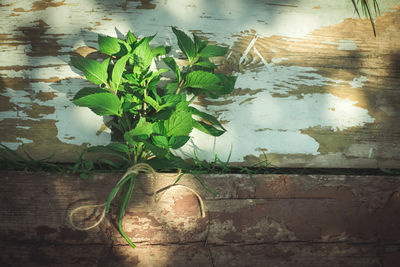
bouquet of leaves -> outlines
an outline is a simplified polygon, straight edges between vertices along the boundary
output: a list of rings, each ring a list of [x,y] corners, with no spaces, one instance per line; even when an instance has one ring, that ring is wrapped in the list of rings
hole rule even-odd
[[[120,158],[126,167],[145,163],[156,169],[189,169],[187,162],[173,154],[171,150],[180,148],[189,141],[191,132],[194,128],[213,136],[219,136],[226,131],[218,120],[213,116],[195,108],[191,104],[197,97],[202,96],[216,98],[232,92],[237,77],[216,72],[217,67],[209,58],[226,55],[228,48],[210,44],[193,34],[193,39],[178,29],[172,28],[178,42],[178,46],[185,56],[187,64],[180,68],[172,57],[166,57],[171,47],[161,46],[151,48],[150,43],[155,36],[149,36],[139,39],[129,31],[124,40],[108,36],[98,35],[99,51],[108,56],[101,63],[92,59],[74,56],[71,60],[73,66],[83,72],[87,80],[98,86],[82,88],[74,97],[73,103],[78,106],[90,108],[97,115],[113,117],[111,128],[114,134],[121,136],[120,142],[113,142],[105,146],[94,146],[87,149],[89,151],[113,154]],[[120,232],[130,244],[134,246],[124,232],[122,226],[122,222],[127,204],[130,200],[137,176],[137,172],[131,172],[120,180],[111,193],[105,206],[105,213],[109,210],[111,202],[121,188],[118,204],[118,223]],[[165,86],[160,87],[161,74],[170,70],[161,68],[156,71],[150,70],[154,58],[161,59],[175,75]],[[102,159],[104,163],[114,166],[116,163],[106,159]]]

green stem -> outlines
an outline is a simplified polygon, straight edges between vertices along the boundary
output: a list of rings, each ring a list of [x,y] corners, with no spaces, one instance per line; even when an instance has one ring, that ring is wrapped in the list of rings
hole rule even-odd
[[[135,164],[142,160],[143,158],[142,156],[144,151],[143,146],[144,148],[144,143],[140,142],[137,146],[135,155],[135,159],[134,164]]]
[[[144,116],[147,106],[146,108],[146,103],[147,102],[143,101],[143,109],[142,107],[143,110],[142,111]],[[147,90],[146,89],[148,88],[145,88],[143,93],[144,97],[145,99],[147,95]]]
[[[184,82],[184,80],[183,78],[178,86],[176,93],[176,94],[180,94],[179,93]]]

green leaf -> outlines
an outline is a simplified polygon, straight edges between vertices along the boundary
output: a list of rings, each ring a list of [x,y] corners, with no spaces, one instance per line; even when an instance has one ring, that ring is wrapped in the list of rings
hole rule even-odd
[[[212,126],[203,122],[198,122],[200,121],[193,120],[193,127],[207,134],[214,136],[218,136],[222,135],[225,131],[219,130]]]
[[[167,137],[160,135],[153,135],[152,138],[153,144],[159,147],[165,148],[168,149],[169,147],[169,143]]]
[[[150,37],[146,37],[139,41],[138,45],[134,49],[133,53],[135,60],[135,64],[137,64],[141,70],[145,69],[150,66],[153,58],[153,56],[149,43],[154,37],[155,36],[148,36]]]
[[[161,107],[159,105],[156,100],[155,100],[149,96],[145,96],[147,97],[144,97],[144,101],[152,106],[156,111],[156,112],[160,111]]]
[[[124,153],[129,153],[129,148],[126,144],[120,143],[111,143],[106,146],[106,147],[114,151]]]
[[[176,37],[178,41],[178,45],[183,53],[186,55],[190,62],[196,55],[195,46],[191,38],[188,36],[182,31],[181,31],[174,27],[172,27],[172,30]]]
[[[151,75],[145,78],[142,82],[147,81],[151,81],[158,76],[163,73],[167,72],[169,70],[165,69],[162,68],[160,69],[156,72],[153,73],[151,72],[150,71]],[[149,82],[149,86],[150,88],[150,84]],[[156,84],[158,82],[157,80]]]
[[[112,81],[111,86],[115,93],[117,91],[121,83],[122,76],[123,72],[125,69],[126,63],[129,58],[130,55],[125,55],[115,63],[112,74]]]
[[[190,103],[187,101],[185,100],[187,99],[182,99],[182,102],[181,100],[178,104],[177,102],[176,109],[176,111],[185,111],[183,112],[189,111],[191,113],[190,109],[188,109],[188,107]]]
[[[177,149],[181,147],[187,143],[187,142],[190,138],[190,136],[171,136],[170,140],[169,141],[169,146],[173,149]]]
[[[168,67],[174,72],[177,78],[178,82],[182,81],[181,80],[181,72],[179,67],[176,63],[174,59],[175,58],[169,57],[165,57],[167,58],[163,58],[163,60]]]
[[[209,57],[224,56],[226,53],[228,49],[228,47],[223,47],[215,45],[210,45],[205,47],[197,54],[201,57]]]
[[[103,72],[107,73],[108,72],[108,68],[109,64],[111,58],[110,57],[106,59],[101,63],[102,69],[103,67]]]
[[[178,103],[183,102],[187,102],[186,100],[186,96],[183,94],[177,94],[179,95],[173,94],[175,95],[168,95],[164,96],[161,98],[164,104],[162,106],[161,104],[161,109],[168,107],[172,107],[177,105]]]
[[[99,115],[120,115],[121,106],[122,104],[117,96],[111,93],[105,92],[103,93],[91,94],[81,97],[77,99],[73,100],[73,103],[78,106],[90,108],[93,112]]]
[[[120,42],[119,44],[119,39],[113,37],[107,36],[98,35],[98,41],[99,47],[101,52],[108,55],[114,55],[118,53],[121,49]]]
[[[132,73],[128,74],[127,73],[123,74],[123,76],[129,84],[138,85],[139,85],[139,81],[137,75]]]
[[[228,94],[232,92],[234,89],[235,84],[237,77],[238,76],[227,76],[221,73],[216,73],[218,74],[214,74],[221,80],[220,86],[218,86],[214,88],[211,89],[213,90],[205,90],[203,91],[207,96],[208,97],[216,99],[222,95]]]
[[[161,122],[154,123],[153,126],[153,133],[160,135],[165,135],[166,133],[164,126],[164,124],[161,120]]]
[[[226,94],[230,94],[234,89],[235,84],[237,79],[237,76],[227,76],[221,73],[217,73],[219,74],[216,74],[220,79],[222,82],[223,86],[219,92],[219,94],[218,96]]]
[[[83,72],[88,80],[95,84],[107,84],[107,79],[108,77],[106,69],[98,62],[94,60],[85,58],[78,56],[80,57],[72,57],[71,60],[72,65]]]
[[[158,170],[167,170],[180,169],[185,170],[190,168],[189,164],[179,157],[175,156],[171,154],[168,154],[165,158],[161,158],[157,157],[152,159],[148,161],[149,165]]]
[[[214,63],[207,61],[200,61],[202,62],[198,62],[193,65],[197,66],[210,69],[215,69],[217,67]]]
[[[130,131],[125,133],[124,137],[128,142],[133,140],[137,142],[138,141],[142,141],[148,139],[153,132],[153,124],[149,122],[146,121],[144,117],[141,117],[139,121],[133,130]]]
[[[205,41],[202,41],[197,35],[193,34],[194,40],[195,45],[196,49],[197,52],[202,50],[207,44],[209,42]]]
[[[187,110],[179,110],[174,112],[173,112],[169,119],[165,121],[164,122],[164,126],[168,137],[169,136],[182,136],[189,135],[192,130],[192,113]]]
[[[176,82],[171,83],[167,84],[166,88],[165,86],[166,94],[175,94],[176,91],[178,87],[178,83]]]
[[[103,93],[108,92],[107,90],[100,88],[94,88],[86,87],[77,92],[73,99],[74,100],[93,94]]]
[[[209,89],[216,89],[222,87],[218,84],[222,81],[218,78],[218,76],[212,73],[203,71],[194,71],[190,73],[186,76],[186,80],[185,87],[199,88],[208,90]]]
[[[130,45],[135,43],[137,39],[136,38],[132,33],[130,30],[129,30],[126,37],[126,42]]]
[[[170,46],[159,46],[155,48],[152,51],[152,53],[153,57],[165,55],[170,52],[171,48]]]
[[[166,109],[159,111],[159,112],[152,115],[151,118],[154,121],[162,121],[162,123],[166,120],[168,120],[174,111],[173,109]]]
[[[193,115],[198,116],[203,119],[214,125],[218,126],[219,127],[225,131],[227,131],[226,130],[217,119],[213,116],[207,113],[200,111],[193,107],[189,107],[189,108]]]
[[[168,153],[170,153],[168,149],[160,147],[159,147],[155,145],[151,142],[147,141],[143,141],[145,145],[146,149],[148,149],[158,158],[165,158]]]

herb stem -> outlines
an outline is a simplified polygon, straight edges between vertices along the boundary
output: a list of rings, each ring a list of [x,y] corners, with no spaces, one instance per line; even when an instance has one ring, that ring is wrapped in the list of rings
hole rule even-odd
[[[182,79],[177,89],[176,94],[180,94],[179,93],[184,82],[184,79]]]
[[[146,110],[147,106],[146,108],[146,103],[143,99],[143,113],[144,115]],[[147,96],[147,88],[144,88],[144,93],[143,91],[144,96],[144,100]]]

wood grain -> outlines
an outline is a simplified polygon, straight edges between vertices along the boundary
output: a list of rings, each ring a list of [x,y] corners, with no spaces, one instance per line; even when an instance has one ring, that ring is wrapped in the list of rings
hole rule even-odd
[[[146,177],[141,177],[124,219],[124,227],[128,235],[138,247],[135,251],[128,246],[115,227],[115,206],[101,225],[89,231],[78,231],[71,228],[66,218],[71,209],[83,204],[103,202],[120,175],[114,174],[100,174],[94,176],[94,182],[84,181],[75,176],[65,177],[56,175],[14,172],[1,172],[2,182],[0,208],[0,262],[5,266],[18,266],[30,262],[32,266],[49,265],[74,266],[183,266],[190,262],[199,266],[225,266],[234,262],[237,266],[263,266],[267,263],[274,266],[318,266],[322,263],[327,266],[393,266],[400,258],[400,232],[398,226],[400,222],[400,177],[363,176],[273,175],[255,175],[255,187],[246,175],[203,175],[203,179],[220,194],[216,197],[206,192],[196,180],[187,175],[180,182],[198,191],[205,201],[207,218],[201,218],[198,200],[191,192],[181,188],[167,192],[158,203],[144,193]],[[174,181],[174,174],[162,174],[157,178],[156,189],[161,188]],[[84,214],[75,218],[78,222]]]

